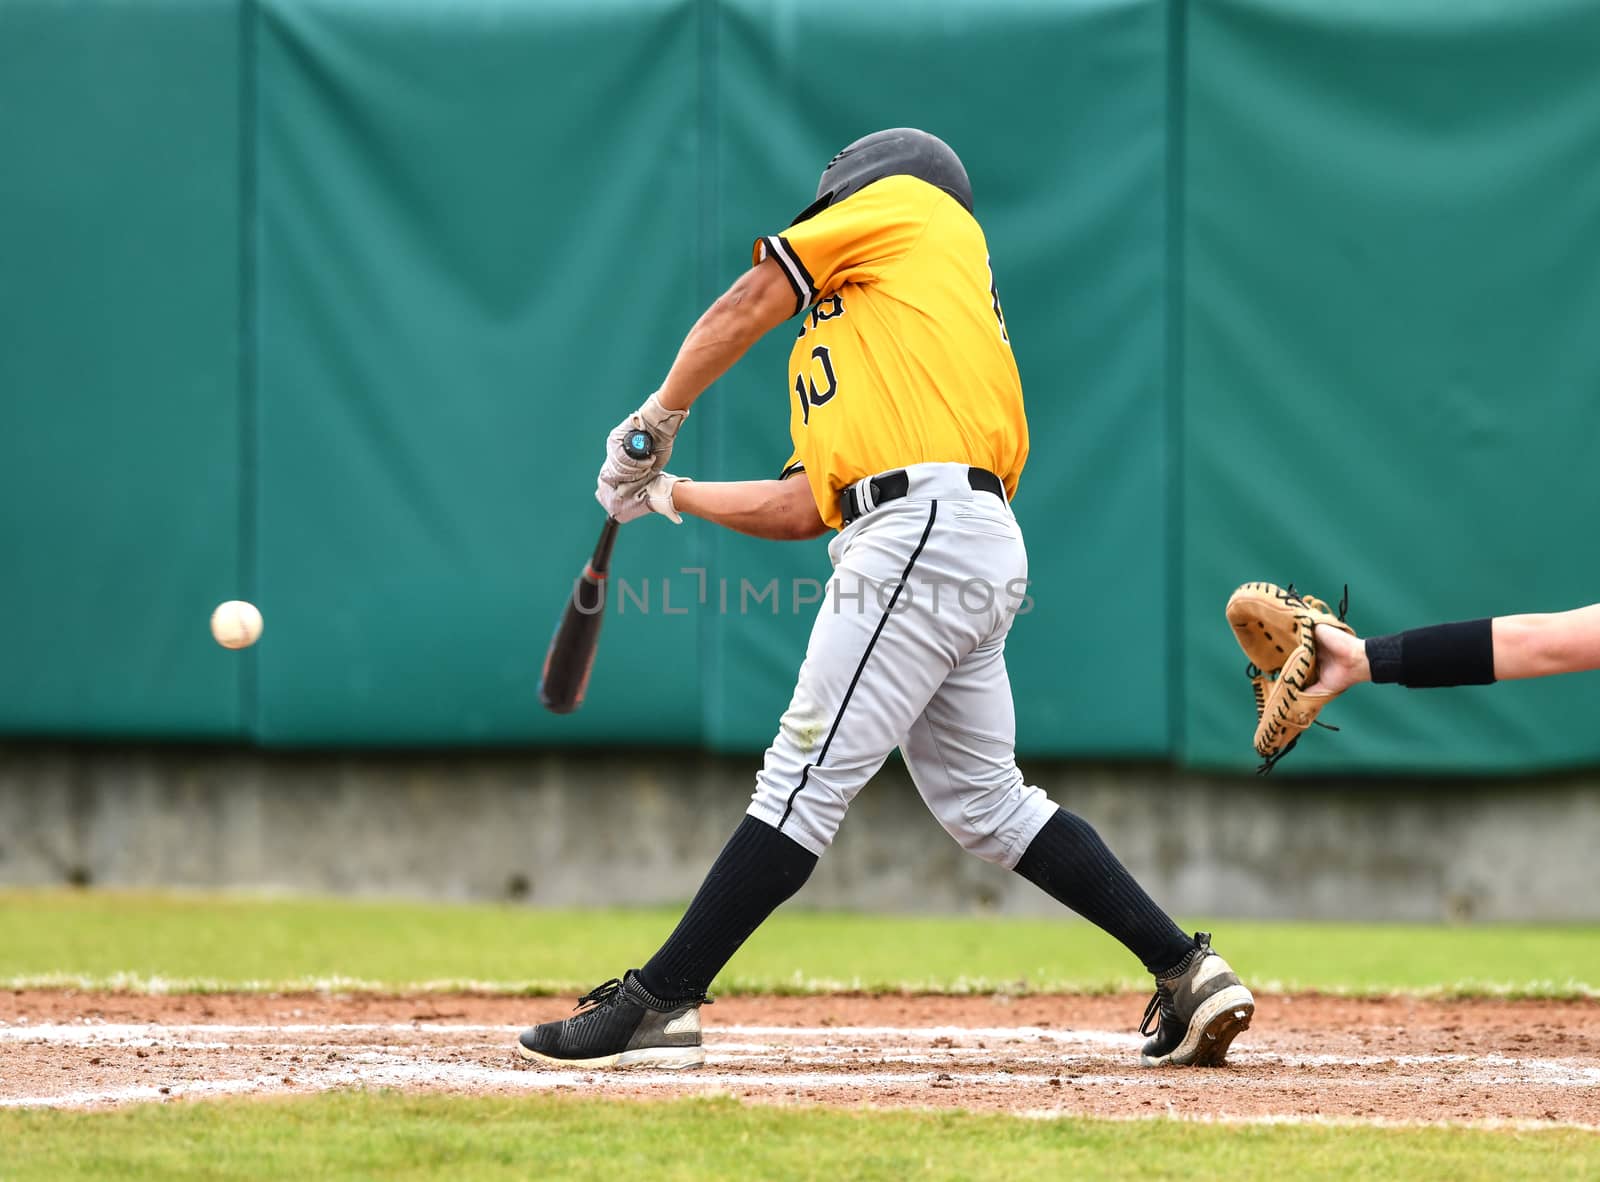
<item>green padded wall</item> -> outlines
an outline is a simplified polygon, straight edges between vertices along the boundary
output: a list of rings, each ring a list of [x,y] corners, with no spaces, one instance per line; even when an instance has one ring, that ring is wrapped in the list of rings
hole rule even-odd
[[[206,622],[215,603],[240,594],[238,23],[230,4],[10,1],[0,6],[0,555],[0,733],[223,737],[240,732],[240,661],[211,643]]]
[[[1353,0],[880,1],[710,0],[158,0],[15,0],[0,7],[0,597],[0,734],[251,738],[271,746],[635,742],[759,750],[788,696],[810,619],[787,598],[795,580],[827,575],[823,542],[784,546],[651,519],[623,531],[615,568],[635,595],[613,603],[588,706],[570,719],[542,714],[534,690],[550,627],[601,521],[590,494],[602,433],[658,382],[695,315],[744,268],[750,240],[804,206],[827,155],[861,132],[901,122],[927,125],[955,143],[970,167],[1028,397],[1034,448],[1016,507],[1029,536],[1037,601],[1010,646],[1023,755],[1173,757],[1200,767],[1248,768],[1247,689],[1220,610],[1232,585],[1258,576],[1351,595],[1363,630],[1585,603],[1600,574],[1589,540],[1600,410],[1600,108],[1600,10],[1586,0]],[[1433,694],[1367,690],[1333,707],[1342,736],[1315,735],[1283,770],[1520,770],[1600,760],[1572,681]],[[769,475],[788,453],[782,329],[723,380],[690,419],[672,469],[711,479]],[[210,606],[236,594],[261,602],[268,636],[251,654],[224,654],[204,633]],[[1305,483],[1316,515],[1267,505],[1262,490]],[[739,611],[739,586],[776,580],[786,602]]]
[[[1254,762],[1241,719],[1250,695],[1221,609],[1233,584],[1256,577],[1337,593],[1349,581],[1354,624],[1378,633],[1449,619],[1577,606],[1597,597],[1600,555],[1592,543],[1600,479],[1594,448],[1600,429],[1600,149],[1600,7],[1578,0],[1466,6],[1446,0],[1369,0],[1333,5],[1311,0],[1218,0],[1192,8],[1187,53],[1183,422],[1184,759],[1203,766],[1242,767]],[[1590,695],[1569,679],[1451,691],[1362,690],[1328,711],[1342,734],[1312,734],[1283,769],[1506,770],[1600,759]],[[1264,493],[1303,490],[1276,502]]]
[[[1024,385],[1033,446],[1016,504],[1028,538],[1038,607],[1017,623],[1009,649],[1023,752],[1163,755],[1169,747],[1164,698],[1151,705],[1134,681],[1112,676],[1119,663],[1160,674],[1166,660],[1167,503],[1164,386],[1165,19],[1160,3],[1019,1],[947,6],[939,20],[918,0],[873,3],[727,0],[712,31],[717,67],[708,115],[716,129],[714,275],[700,294],[709,299],[747,263],[752,238],[780,228],[813,197],[820,168],[844,143],[879,127],[912,124],[933,130],[954,145],[970,171]],[[803,656],[811,615],[785,607],[781,617],[714,615],[709,621],[704,733],[717,747],[756,748],[769,742]],[[733,478],[770,474],[788,456],[786,359],[794,332],[779,329],[725,380],[693,423],[715,438],[711,475]],[[794,578],[827,578],[825,543],[778,546],[704,528],[712,563],[733,585],[779,576],[786,595]],[[1109,601],[1095,586],[1108,572],[1118,576],[1119,595]]]

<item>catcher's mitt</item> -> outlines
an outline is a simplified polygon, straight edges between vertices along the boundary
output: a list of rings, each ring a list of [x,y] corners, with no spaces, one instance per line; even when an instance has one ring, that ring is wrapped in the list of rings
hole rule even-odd
[[[1297,592],[1292,583],[1286,589],[1264,581],[1242,584],[1229,598],[1225,612],[1236,639],[1251,662],[1245,671],[1254,691],[1258,721],[1253,744],[1264,761],[1257,771],[1266,774],[1295,744],[1301,734],[1314,724],[1320,711],[1338,694],[1305,690],[1316,681],[1317,650],[1314,630],[1317,623],[1336,627],[1355,635],[1344,619],[1348,601],[1348,588],[1336,615],[1322,599]]]

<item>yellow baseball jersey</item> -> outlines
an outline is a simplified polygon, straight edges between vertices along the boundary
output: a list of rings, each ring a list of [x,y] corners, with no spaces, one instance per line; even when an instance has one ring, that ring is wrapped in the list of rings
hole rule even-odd
[[[920,179],[901,175],[881,179],[787,230],[755,241],[754,262],[773,257],[788,276],[804,319],[790,358],[791,433],[795,449],[784,474],[803,469],[824,522],[840,528],[839,492],[862,477],[920,462],[956,462],[991,470],[1013,496],[1029,450],[1022,390],[980,225],[953,197]]]

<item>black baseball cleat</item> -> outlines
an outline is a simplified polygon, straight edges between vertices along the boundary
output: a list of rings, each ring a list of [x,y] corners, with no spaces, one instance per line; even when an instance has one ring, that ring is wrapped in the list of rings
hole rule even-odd
[[[708,996],[674,1003],[656,998],[642,986],[635,970],[629,970],[621,980],[611,979],[578,1000],[579,1013],[567,1019],[540,1024],[521,1032],[517,1052],[525,1059],[553,1065],[580,1068],[644,1067],[680,1069],[702,1066],[705,1060],[698,1006],[711,1003]]]
[[[1138,1032],[1149,1037],[1141,1051],[1141,1063],[1146,1066],[1222,1066],[1232,1040],[1248,1027],[1255,1008],[1253,996],[1222,957],[1211,950],[1209,932],[1194,935],[1194,947],[1172,973],[1158,978],[1156,990]]]

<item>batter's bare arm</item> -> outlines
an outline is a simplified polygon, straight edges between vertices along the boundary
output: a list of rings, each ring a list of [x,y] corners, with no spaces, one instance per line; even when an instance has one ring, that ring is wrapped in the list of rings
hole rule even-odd
[[[777,260],[767,258],[744,273],[696,322],[684,342],[658,394],[662,406],[671,411],[687,410],[714,381],[725,373],[759,338],[795,313],[795,293]]]
[[[1477,660],[1482,676],[1459,683],[1469,684],[1488,679],[1513,680],[1600,669],[1600,603],[1560,613],[1523,614],[1492,618],[1487,627],[1488,662],[1459,650],[1485,640],[1481,621],[1422,629],[1367,641],[1320,625],[1315,629],[1320,663],[1318,688],[1338,690],[1373,679],[1372,656],[1374,644],[1383,653],[1392,649],[1407,664],[1426,663],[1418,672],[1426,676],[1440,662],[1446,679],[1457,665],[1472,671],[1467,662]],[[1411,639],[1415,654],[1406,654],[1406,640]],[[1426,635],[1424,646],[1416,641]]]
[[[802,476],[785,479],[733,482],[704,482],[681,480],[673,487],[672,500],[677,510],[748,535],[771,540],[804,540],[820,536],[828,528],[820,517],[808,483]],[[792,291],[789,298],[792,311]]]
[[[676,434],[694,401],[739,359],[757,339],[795,313],[794,290],[777,261],[768,258],[747,271],[705,311],[687,335],[662,387],[607,435],[606,457],[599,472],[597,497],[614,517],[616,506],[632,506],[643,489],[668,466]],[[641,459],[626,446],[637,430],[647,431],[653,443],[652,453]],[[624,508],[624,519],[632,511]]]

